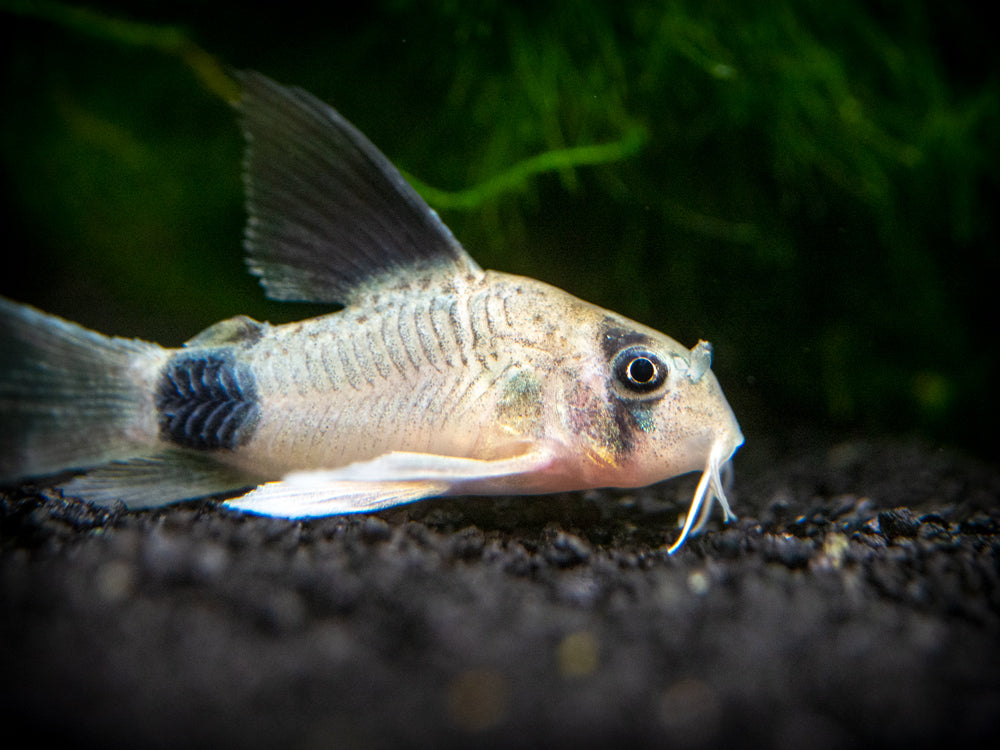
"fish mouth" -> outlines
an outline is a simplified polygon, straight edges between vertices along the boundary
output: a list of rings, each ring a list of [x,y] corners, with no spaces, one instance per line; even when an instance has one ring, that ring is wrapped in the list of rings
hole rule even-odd
[[[734,521],[737,517],[732,511],[725,493],[720,472],[731,468],[731,458],[744,441],[741,433],[735,443],[721,438],[716,440],[712,447],[693,497],[679,537],[667,550],[667,555],[673,555],[686,541],[689,537],[697,534],[703,529],[710,517],[714,502],[718,501],[723,510],[724,522]]]

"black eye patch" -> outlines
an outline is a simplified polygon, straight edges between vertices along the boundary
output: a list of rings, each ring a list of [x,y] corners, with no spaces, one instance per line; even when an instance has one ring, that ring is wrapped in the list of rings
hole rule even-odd
[[[653,346],[653,341],[645,334],[618,326],[613,319],[606,318],[600,330],[600,343],[603,353],[609,360],[617,353],[627,347],[641,345],[648,348]]]

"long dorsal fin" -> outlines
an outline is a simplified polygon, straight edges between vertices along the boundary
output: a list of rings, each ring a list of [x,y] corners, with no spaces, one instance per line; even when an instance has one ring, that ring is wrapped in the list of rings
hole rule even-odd
[[[389,160],[340,114],[302,89],[285,87],[256,72],[238,73],[243,93],[238,106],[247,143],[244,175],[249,215],[245,239],[248,265],[272,299],[348,304],[380,286],[431,273],[450,275],[481,272],[436,214],[409,185]]]

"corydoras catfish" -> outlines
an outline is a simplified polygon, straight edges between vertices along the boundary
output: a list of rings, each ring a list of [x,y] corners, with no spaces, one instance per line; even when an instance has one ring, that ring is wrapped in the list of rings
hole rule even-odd
[[[286,88],[257,73],[239,73],[242,94],[237,106],[246,140],[245,181],[249,217],[245,235],[246,261],[271,298],[341,304],[338,312],[285,325],[272,325],[241,316],[214,324],[177,349],[102,335],[19,303],[0,299],[0,481],[7,483],[73,469],[86,471],[59,486],[64,496],[135,509],[250,488],[224,505],[250,513],[295,518],[370,511],[440,495],[545,493],[603,487],[638,487],[696,470],[702,475],[674,550],[707,522],[715,499],[731,519],[720,473],[744,439],[711,369],[711,347],[704,341],[690,349],[650,328],[535,280],[481,269],[389,161],[340,114],[299,88]]]

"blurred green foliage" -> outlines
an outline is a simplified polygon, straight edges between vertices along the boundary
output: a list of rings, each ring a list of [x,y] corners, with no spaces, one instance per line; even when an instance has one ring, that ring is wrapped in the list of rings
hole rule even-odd
[[[983,12],[959,4],[790,1],[770,3],[662,2],[477,3],[388,0],[337,12],[196,2],[100,3],[80,8],[3,0],[4,115],[0,124],[3,206],[11,239],[0,291],[103,330],[176,344],[216,319],[241,312],[278,321],[316,313],[314,308],[267,303],[239,262],[241,225],[240,138],[225,97],[224,66],[253,67],[333,103],[408,173],[432,187],[425,193],[481,265],[538,277],[663,330],[689,345],[704,337],[716,344],[716,370],[749,438],[803,422],[836,430],[917,431],[995,456],[998,350],[991,311],[998,274],[1000,70]]]

